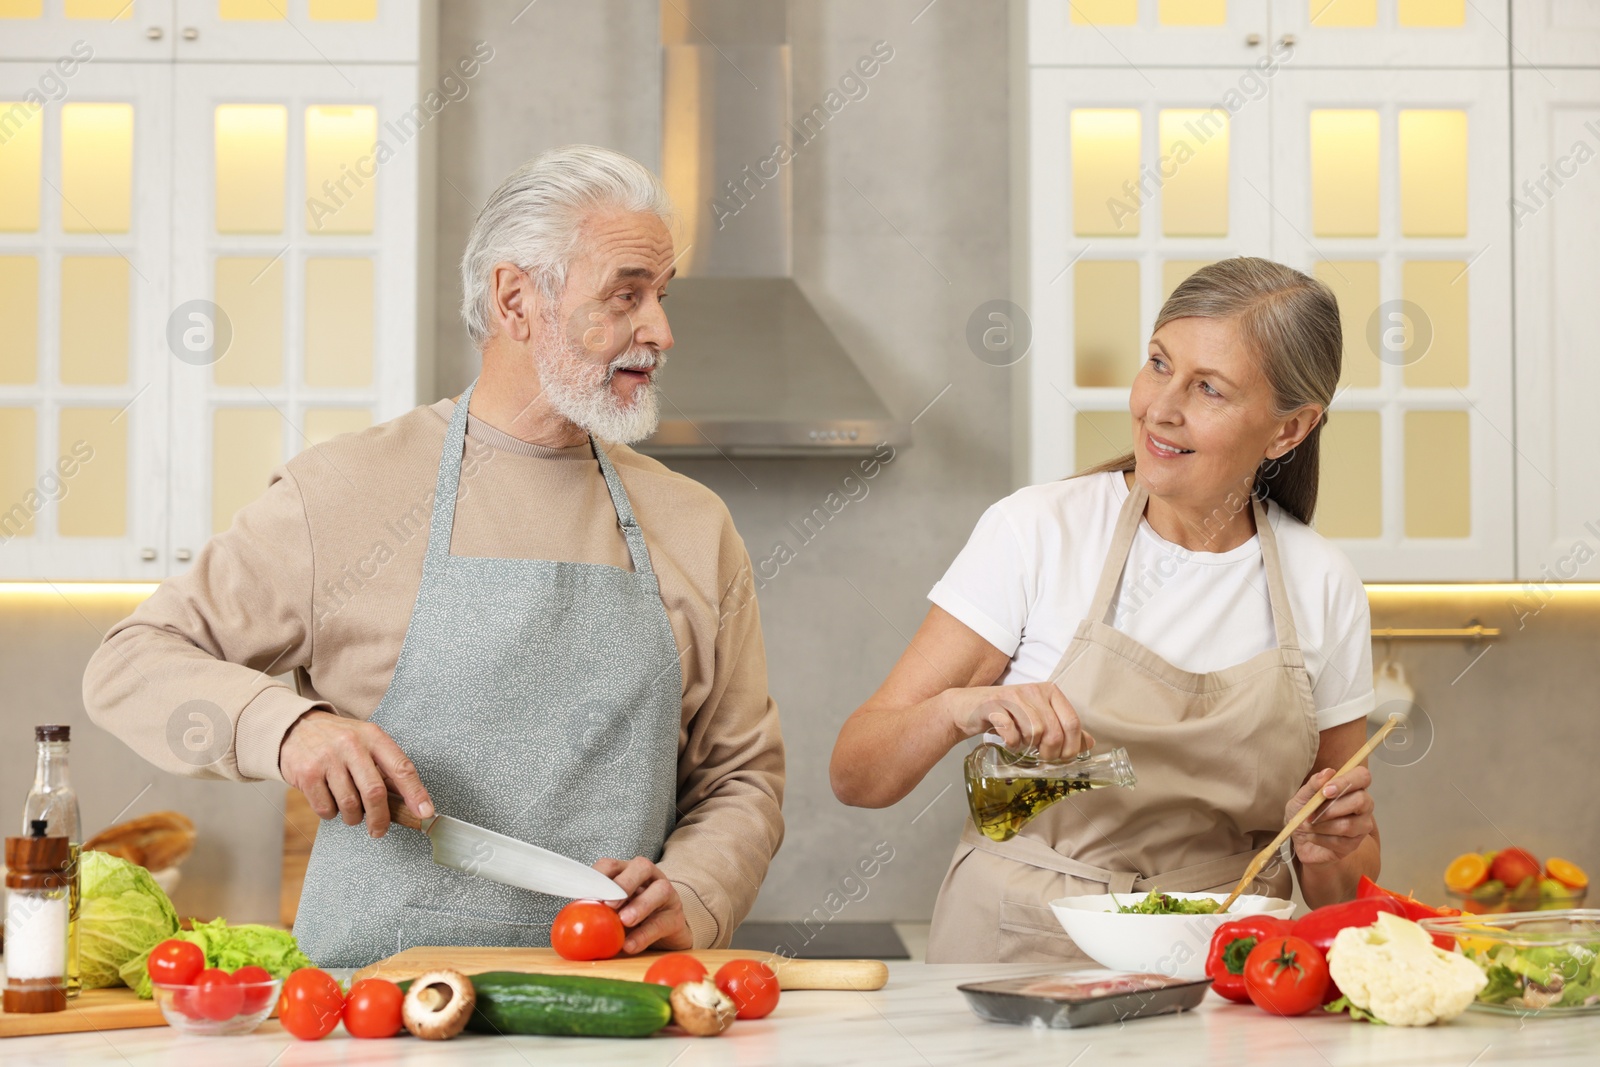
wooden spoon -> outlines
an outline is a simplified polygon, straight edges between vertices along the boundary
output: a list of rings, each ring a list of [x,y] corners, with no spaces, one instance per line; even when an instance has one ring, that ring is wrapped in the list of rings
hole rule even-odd
[[[1320,790],[1290,819],[1274,840],[1254,857],[1233,891],[1219,907],[1218,912],[1226,912],[1292,833],[1299,827],[1329,799]],[[1336,772],[1334,778],[1346,774],[1368,757],[1371,753],[1400,722],[1398,715],[1391,715],[1386,723]]]

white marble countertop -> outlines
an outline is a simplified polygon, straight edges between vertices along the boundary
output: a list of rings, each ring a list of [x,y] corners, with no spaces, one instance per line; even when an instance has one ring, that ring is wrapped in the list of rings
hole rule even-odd
[[[320,1042],[296,1042],[272,1020],[247,1037],[189,1038],[161,1028],[0,1040],[0,1062],[7,1067],[112,1063],[135,1067],[315,1067],[330,1064],[440,1064],[470,1062],[475,1067],[544,1067],[549,1064],[778,1067],[785,1065],[951,1065],[1002,1061],[1022,1067],[1210,1063],[1230,1065],[1469,1067],[1522,1063],[1551,1067],[1596,1063],[1600,1046],[1600,1017],[1522,1020],[1470,1011],[1450,1024],[1417,1029],[1376,1026],[1324,1015],[1282,1019],[1211,996],[1194,1012],[1076,1030],[1051,1030],[986,1023],[971,1013],[956,986],[962,982],[1049,970],[1036,965],[965,966],[894,963],[887,987],[877,992],[789,992],[766,1020],[740,1022],[719,1038],[657,1037],[631,1040],[466,1036],[447,1042],[425,1042],[406,1037],[377,1041],[351,1040],[341,1028]]]

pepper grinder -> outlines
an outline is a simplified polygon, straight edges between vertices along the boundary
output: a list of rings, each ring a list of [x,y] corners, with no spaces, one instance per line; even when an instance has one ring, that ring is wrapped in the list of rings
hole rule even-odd
[[[5,934],[6,985],[3,994],[3,1008],[6,1013],[37,1013],[61,1011],[67,1007],[66,981],[71,859],[68,838],[46,836],[47,820],[37,818],[29,823],[30,836],[5,838],[7,900]]]

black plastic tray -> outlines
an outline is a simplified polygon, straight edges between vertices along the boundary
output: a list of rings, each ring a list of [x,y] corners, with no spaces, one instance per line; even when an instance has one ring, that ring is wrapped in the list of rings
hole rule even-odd
[[[967,984],[958,987],[977,1016],[992,1022],[1015,1024],[1040,1024],[1053,1028],[1087,1027],[1190,1010],[1200,1004],[1212,980],[1189,980],[1153,974],[1067,972],[1053,973]]]

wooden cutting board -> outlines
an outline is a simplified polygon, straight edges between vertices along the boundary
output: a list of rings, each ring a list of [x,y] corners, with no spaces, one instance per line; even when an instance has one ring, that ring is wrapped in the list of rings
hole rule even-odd
[[[167,1025],[155,1000],[140,1000],[132,989],[124,987],[112,988],[85,990],[77,997],[69,1000],[67,1010],[50,1013],[0,1013],[0,1038],[160,1026]]]
[[[434,969],[452,969],[468,975],[493,971],[592,976],[641,981],[650,965],[665,953],[651,952],[632,957],[590,962],[564,960],[548,948],[462,947],[415,947],[356,972],[356,979],[377,976],[400,982]],[[811,960],[782,957],[771,953],[726,949],[690,951],[712,974],[726,962],[736,959],[755,959],[767,964],[778,976],[782,990],[876,990],[886,985],[888,966],[880,960]]]

